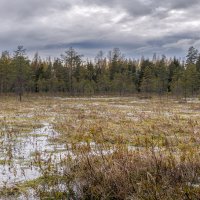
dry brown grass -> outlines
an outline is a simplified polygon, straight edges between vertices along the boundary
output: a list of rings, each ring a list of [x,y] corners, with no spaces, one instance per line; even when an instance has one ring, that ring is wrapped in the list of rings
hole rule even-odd
[[[199,158],[200,150],[199,146],[200,126],[200,102],[196,99],[183,104],[173,98],[169,99],[164,99],[155,98],[142,100],[134,97],[120,98],[98,98],[78,98],[28,97],[21,103],[12,98],[5,98],[1,99],[0,111],[0,119],[1,127],[6,127],[6,133],[9,126],[16,137],[21,132],[28,133],[30,130],[40,126],[45,121],[53,124],[55,130],[59,133],[58,137],[51,139],[51,143],[65,144],[68,154],[58,163],[54,163],[53,158],[46,161],[41,160],[39,154],[35,154],[33,165],[39,166],[42,173],[42,177],[19,185],[18,190],[22,193],[29,188],[33,188],[37,194],[36,196],[41,199],[49,198],[58,199],[198,199],[200,195],[200,162]],[[2,128],[2,137],[5,133],[4,128]]]

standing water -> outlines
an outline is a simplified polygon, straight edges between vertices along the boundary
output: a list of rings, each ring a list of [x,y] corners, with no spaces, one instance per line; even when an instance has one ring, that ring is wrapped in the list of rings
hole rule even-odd
[[[0,188],[5,187],[11,187],[19,183],[26,181],[35,179],[41,176],[39,167],[33,166],[35,156],[33,155],[39,152],[43,161],[44,161],[50,157],[48,156],[52,156],[52,152],[56,152],[58,150],[65,150],[64,145],[55,144],[51,144],[48,140],[54,138],[59,135],[55,130],[54,132],[52,125],[47,123],[43,123],[43,127],[39,128],[28,134],[20,138],[14,139],[6,135],[2,138],[0,140],[2,144],[2,148],[0,150],[0,158],[1,162],[0,169]],[[54,159],[58,161],[64,156],[63,152],[59,154],[57,153],[53,154]]]

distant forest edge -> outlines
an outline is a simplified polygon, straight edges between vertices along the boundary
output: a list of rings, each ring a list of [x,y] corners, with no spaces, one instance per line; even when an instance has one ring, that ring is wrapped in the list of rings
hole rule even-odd
[[[167,58],[164,56],[158,59],[155,55],[152,60],[143,58],[139,60],[125,58],[118,48],[116,48],[109,52],[108,56],[104,56],[101,50],[93,61],[84,61],[82,56],[77,53],[73,48],[69,48],[61,57],[53,60],[49,59],[44,60],[36,53],[32,60],[29,59],[23,46],[19,46],[12,57],[7,51],[3,52],[0,58],[0,93],[16,93],[19,95],[20,99],[24,92],[28,92],[37,93],[41,92],[52,93],[62,92],[71,95],[84,95],[113,94],[120,95],[141,93],[142,94],[155,94],[162,95],[166,94],[181,95],[185,97],[197,95],[200,93],[200,55],[194,47],[189,48],[187,56],[187,60],[183,62],[176,58]]]

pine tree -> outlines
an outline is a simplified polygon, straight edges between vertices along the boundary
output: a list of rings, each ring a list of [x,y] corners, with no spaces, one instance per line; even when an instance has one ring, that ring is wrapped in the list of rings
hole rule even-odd
[[[196,63],[198,56],[198,50],[196,49],[192,46],[193,47],[191,47],[188,49],[188,53],[186,57],[187,58],[186,62],[187,66],[189,64],[196,64]]]
[[[81,55],[79,55],[73,48],[69,48],[65,53],[66,54],[62,55],[62,58],[65,64],[65,67],[69,68],[68,69],[68,74],[69,88],[69,92],[72,96],[74,88],[73,87],[73,75],[75,68],[80,67],[82,63],[81,57],[83,56]]]
[[[18,46],[18,48],[15,52],[14,58],[13,61],[14,69],[15,75],[14,73],[15,85],[15,90],[16,92],[19,96],[20,101],[22,101],[22,96],[26,86],[26,84],[28,80],[30,72],[29,61],[26,55],[26,50],[22,47],[24,46]]]
[[[142,92],[144,92],[148,94],[154,91],[155,85],[155,81],[152,69],[152,67],[148,66],[147,66],[144,71],[143,80],[142,78],[141,88]]]

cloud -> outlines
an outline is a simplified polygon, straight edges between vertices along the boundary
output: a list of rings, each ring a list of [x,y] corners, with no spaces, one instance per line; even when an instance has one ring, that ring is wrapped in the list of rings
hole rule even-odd
[[[156,0],[89,0],[28,0],[16,0],[11,3],[5,0],[0,0],[0,23],[1,27],[0,36],[0,49],[13,51],[17,45],[24,45],[30,54],[37,51],[44,55],[58,56],[67,48],[72,46],[87,56],[93,56],[95,51],[102,50],[107,51],[112,48],[117,47],[121,48],[128,56],[152,55],[155,51],[161,54],[165,53],[169,55],[175,54],[183,56],[189,46],[192,45],[199,47],[200,39],[199,35],[200,29],[200,5],[198,0],[166,0],[162,1]]]

